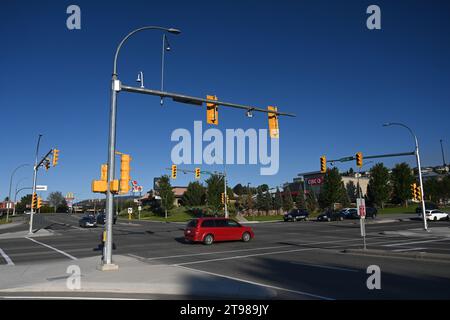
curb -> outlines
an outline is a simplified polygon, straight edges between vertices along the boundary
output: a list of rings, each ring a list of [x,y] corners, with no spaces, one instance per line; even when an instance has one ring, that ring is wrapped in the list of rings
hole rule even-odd
[[[450,263],[450,255],[434,253],[420,252],[394,252],[385,250],[369,249],[364,250],[362,249],[346,249],[340,252],[351,254],[369,256],[386,257],[407,259],[438,262]]]

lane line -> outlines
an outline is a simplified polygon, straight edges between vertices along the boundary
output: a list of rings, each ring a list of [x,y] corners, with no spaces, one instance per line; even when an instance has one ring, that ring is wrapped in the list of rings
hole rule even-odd
[[[403,243],[398,244],[394,244],[384,245],[386,247],[400,246],[414,244],[426,243],[435,242],[450,241],[450,239],[433,239],[435,240],[430,240],[418,241]]]
[[[293,264],[305,266],[310,267],[314,267],[328,269],[341,271],[354,272],[359,272],[359,270],[355,269],[350,269],[337,267],[321,265],[317,264],[313,264],[294,262],[290,262]]]
[[[31,241],[36,243],[53,250],[59,253],[64,255],[69,258],[73,260],[78,260],[77,258],[65,252],[51,246],[28,237],[24,237],[27,239]]]
[[[0,248],[0,254],[5,260],[8,266],[9,265],[15,265],[9,256]]]
[[[253,254],[240,256],[236,256],[221,258],[205,260],[201,260],[189,262],[174,264],[170,264],[170,266],[181,266],[195,264],[205,263],[210,262],[221,261],[246,258],[253,257],[270,255],[287,253],[305,251],[317,250],[317,248],[303,248],[301,249],[288,250],[263,253]]]
[[[427,248],[410,248],[408,249],[401,249],[391,250],[394,252],[405,252],[412,251],[423,250]]]
[[[268,288],[297,294],[311,297],[323,300],[336,300],[333,298],[327,297],[310,293],[301,291],[293,290],[285,288],[270,285],[266,284],[234,277],[224,275],[196,269],[186,267],[182,266],[177,266],[177,267],[201,273],[203,273],[215,276],[232,280],[250,284],[254,285]]]

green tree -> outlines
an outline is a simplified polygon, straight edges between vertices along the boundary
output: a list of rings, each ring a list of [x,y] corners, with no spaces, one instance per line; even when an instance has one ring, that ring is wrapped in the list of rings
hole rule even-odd
[[[164,175],[160,177],[159,182],[159,187],[158,191],[159,195],[161,198],[161,208],[164,210],[166,218],[168,216],[168,212],[174,207],[175,193],[174,195],[173,189],[171,185],[169,176],[168,175]]]
[[[30,194],[27,195],[21,198],[21,200],[17,203],[16,208],[16,213],[22,213],[26,211],[27,207],[31,206],[32,195]]]
[[[284,189],[283,196],[283,210],[288,212],[289,211],[293,209],[294,205],[292,195],[289,186],[288,186]]]
[[[351,202],[356,202],[357,194],[357,187],[354,183],[354,182],[350,180],[346,185],[346,191],[349,198]]]
[[[295,201],[295,202],[297,209],[304,210],[306,209],[306,203],[304,195],[302,190],[300,190],[297,195]]]
[[[415,182],[415,178],[410,167],[407,163],[401,163],[396,165],[392,171],[391,178],[392,185],[393,189],[393,196],[392,201],[395,203],[404,204],[406,208],[408,203],[408,199],[412,199],[411,190],[411,184]]]
[[[221,195],[224,191],[224,182],[222,177],[214,174],[209,177],[206,181],[207,186],[206,191],[206,196],[207,206],[216,214],[221,210],[222,206],[221,199]]]
[[[50,206],[54,208],[54,212],[57,212],[57,209],[64,206],[65,200],[61,192],[57,191],[58,192],[51,192],[47,198],[47,202],[48,201]],[[67,202],[65,205],[66,206],[67,206]]]
[[[242,185],[242,184],[238,183],[240,184],[238,184],[233,188],[233,192],[237,195],[241,196],[242,195],[245,193],[245,189]]]
[[[372,167],[370,171],[370,178],[369,183],[367,189],[367,196],[369,203],[370,203],[378,207],[384,208],[384,205],[389,199],[391,191],[391,187],[389,181],[389,171],[382,163],[378,163]]]
[[[278,212],[279,212],[283,205],[283,202],[282,195],[278,187],[277,187],[273,203],[273,208]]]
[[[305,201],[306,210],[311,213],[315,212],[318,208],[319,206],[315,193],[311,191],[311,192],[308,193],[306,197],[306,203]]]
[[[346,197],[346,193],[345,188],[343,184],[342,179],[337,168],[333,168],[328,170],[324,177],[324,181],[321,194],[320,195],[320,204],[322,208],[333,208],[334,204],[342,202]]]
[[[204,205],[205,201],[206,193],[206,189],[200,182],[196,181],[195,182],[191,182],[189,183],[186,191],[183,195],[183,203],[188,206],[199,206]]]

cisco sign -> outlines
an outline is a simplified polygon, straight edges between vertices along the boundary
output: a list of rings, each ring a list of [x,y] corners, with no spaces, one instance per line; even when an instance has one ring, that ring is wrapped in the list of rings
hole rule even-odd
[[[322,177],[315,177],[317,178],[313,178],[307,179],[307,184],[311,186],[318,185],[322,185],[324,181],[324,178]]]

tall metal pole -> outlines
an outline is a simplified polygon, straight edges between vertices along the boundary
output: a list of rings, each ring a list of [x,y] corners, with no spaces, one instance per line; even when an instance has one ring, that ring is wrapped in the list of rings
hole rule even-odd
[[[443,143],[442,143],[443,141],[444,140],[440,139],[441,150],[443,162],[443,166],[446,167],[445,154],[444,155]]]
[[[161,91],[164,91],[164,73],[165,55],[165,34],[163,34],[162,39],[162,56],[161,73]],[[163,104],[163,97],[161,97],[160,101],[161,107]]]
[[[103,270],[114,270],[118,267],[112,263],[113,232],[112,232],[114,208],[114,198],[110,189],[111,183],[115,177],[115,159],[116,137],[117,96],[117,94],[121,89],[121,84],[118,78],[117,63],[120,50],[125,42],[133,35],[141,31],[155,29],[165,31],[176,34],[180,34],[179,30],[171,28],[169,29],[156,26],[147,26],[133,30],[123,38],[116,49],[113,65],[113,70],[111,84],[111,93],[109,125],[108,154],[108,175],[107,179],[108,183],[106,195],[106,221],[105,225],[106,239],[104,247],[103,262]]]
[[[12,202],[11,201],[11,191],[13,178],[17,170],[23,167],[28,166],[28,164],[22,164],[14,169],[10,177],[9,192],[8,201],[7,214],[6,218],[6,222],[10,221],[9,220],[10,207]]]
[[[39,134],[36,150],[35,162],[33,174],[32,191],[32,198],[36,191],[37,172],[38,168],[37,169],[38,159],[39,147],[42,134]],[[31,206],[30,217],[29,230],[29,234],[32,234],[33,227],[33,223],[34,209],[32,205]]]
[[[420,185],[421,193],[421,199],[422,211],[424,230],[428,232],[428,229],[426,217],[426,213],[425,200],[422,175],[421,164],[420,159],[419,146],[417,137],[412,130],[412,129],[405,125],[401,123],[387,123],[383,125],[386,126],[394,125],[401,126],[407,129],[411,134],[414,138],[415,144],[415,153],[418,171]]]
[[[227,207],[227,181],[225,167],[224,168],[224,176],[223,174],[224,181],[224,204],[225,218],[227,218],[229,217]]]

